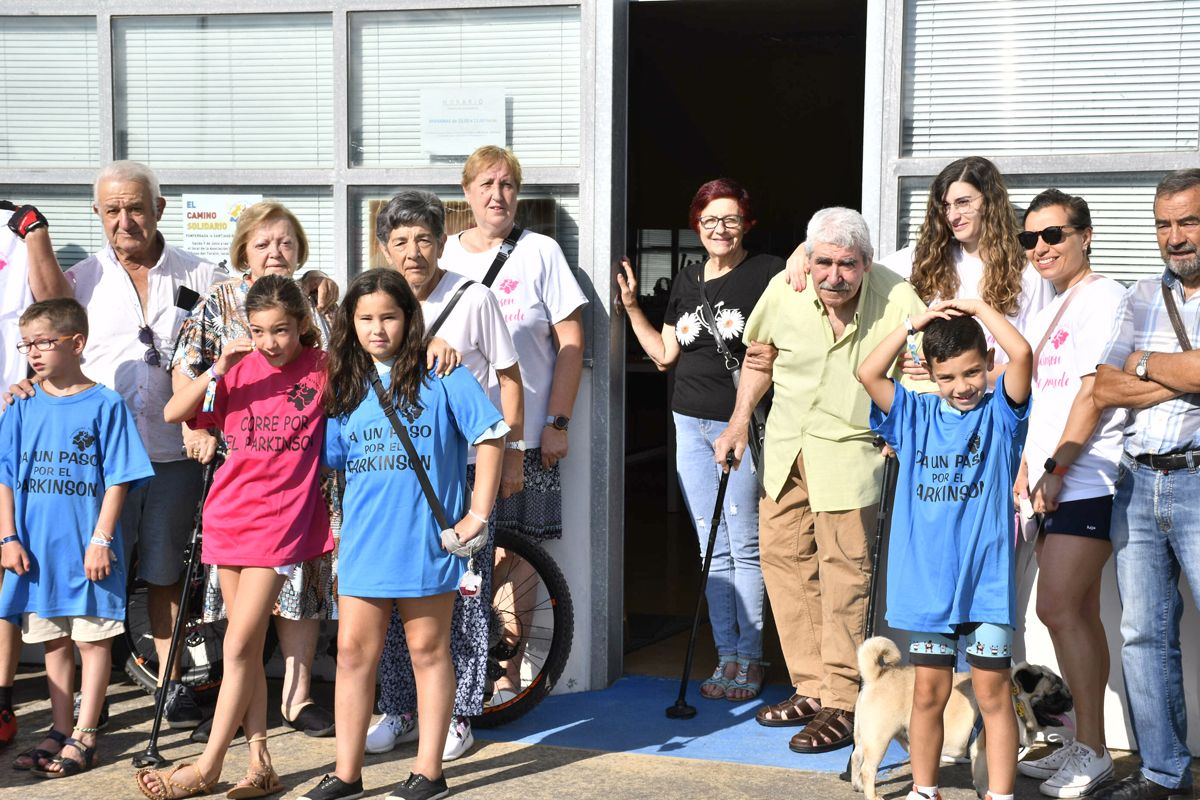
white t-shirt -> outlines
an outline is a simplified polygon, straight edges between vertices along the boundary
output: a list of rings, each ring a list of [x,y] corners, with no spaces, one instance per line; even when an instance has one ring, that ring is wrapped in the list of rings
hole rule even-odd
[[[463,364],[486,391],[495,383],[495,370],[508,368],[517,362],[517,353],[496,297],[481,284],[475,283],[467,288],[450,314],[435,335],[445,340],[460,354]],[[427,333],[461,284],[471,279],[457,273],[446,271],[425,301],[421,303]],[[494,404],[500,409],[498,384],[496,394],[490,396]]]
[[[87,310],[90,330],[82,364],[86,376],[111,388],[124,398],[135,418],[136,425],[152,462],[183,461],[181,425],[163,421],[163,410],[172,393],[169,367],[176,337],[191,309],[176,308],[175,299],[179,286],[186,286],[205,298],[215,277],[227,277],[218,267],[164,242],[161,258],[149,272],[145,316],[131,279],[118,261],[110,245],[65,272],[77,299]],[[153,332],[153,347],[158,351],[160,366],[153,367],[144,360],[148,346],[139,340],[139,330],[147,324]]]
[[[1055,296],[1054,286],[1051,282],[1041,278],[1035,267],[1027,263],[1022,274],[1022,291],[1018,301],[1018,313],[1007,318],[1023,334],[1031,317],[1045,307]],[[955,265],[959,278],[958,298],[977,299],[981,297],[980,290],[984,268],[982,261],[976,256],[966,254],[960,246],[954,248]],[[878,261],[907,279],[911,277],[915,246],[909,246]],[[1009,357],[1001,349],[996,347],[996,339],[984,324],[988,347],[995,348],[995,363],[1000,364],[1007,363]]]
[[[20,338],[18,322],[21,314],[34,301],[28,285],[28,262],[25,242],[14,234],[6,225],[13,212],[0,210],[0,383],[0,390],[7,391],[8,387],[25,377],[27,373],[27,359],[15,349]]]
[[[1031,347],[1036,350],[1065,300],[1075,292],[1082,292],[1069,305],[1039,354],[1025,453],[1031,487],[1042,476],[1044,463],[1057,448],[1083,377],[1094,374],[1108,344],[1118,306],[1125,292],[1124,288],[1114,280],[1102,276],[1085,286],[1078,285],[1058,296],[1031,319],[1025,333]],[[1111,495],[1122,447],[1122,433],[1126,412],[1122,409],[1109,409],[1102,414],[1095,432],[1084,450],[1065,475],[1059,502]]]
[[[557,352],[551,329],[587,302],[558,244],[550,237],[524,230],[512,253],[495,278],[491,290],[497,299],[518,355],[524,389],[525,430],[523,438],[528,448],[540,447],[541,434],[544,427]],[[444,268],[478,281],[483,279],[498,253],[499,246],[482,253],[467,253],[456,236],[448,239],[440,264]],[[489,383],[489,395],[494,390]]]

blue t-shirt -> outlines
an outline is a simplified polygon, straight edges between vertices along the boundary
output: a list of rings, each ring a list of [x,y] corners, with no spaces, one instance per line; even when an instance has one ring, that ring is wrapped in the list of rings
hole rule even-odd
[[[16,532],[31,561],[31,569],[24,576],[6,573],[0,593],[0,616],[10,618],[32,611],[43,617],[86,616],[123,620],[125,616],[126,577],[122,531],[118,523],[113,533],[112,552],[118,556],[107,579],[93,583],[84,573],[84,558],[108,487],[124,483],[135,485],[155,474],[128,408],[121,396],[100,384],[82,392],[61,398],[40,390],[31,398],[14,403],[0,419],[0,483],[13,489]]]
[[[892,517],[888,555],[887,621],[893,628],[924,633],[951,633],[958,624],[972,622],[1016,626],[1012,487],[1017,473],[1028,421],[1029,402],[1015,409],[1003,393],[1004,376],[978,406],[964,414],[952,408],[936,394],[914,394],[896,382],[891,412],[886,416],[872,403],[870,424],[898,453],[899,471]]]
[[[466,559],[449,554],[441,548],[440,530],[403,447],[372,389],[368,388],[363,402],[347,416],[327,419],[323,459],[328,468],[344,470],[346,480],[338,559],[338,594],[377,598],[425,597],[455,590],[466,568]],[[503,418],[468,370],[456,369],[443,379],[430,375],[419,394],[423,412],[410,423],[400,414],[451,525],[460,519],[467,502],[466,474],[468,445]],[[390,376],[381,375],[386,388]]]

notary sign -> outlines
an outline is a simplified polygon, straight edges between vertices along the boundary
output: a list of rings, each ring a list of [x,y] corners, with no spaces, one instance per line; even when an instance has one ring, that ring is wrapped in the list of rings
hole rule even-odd
[[[506,93],[503,87],[464,87],[460,88],[430,88],[421,90],[421,145],[424,152],[431,156],[467,156],[480,146],[491,144],[506,145]]]
[[[190,194],[184,194],[182,198],[183,226],[183,249],[213,263],[228,260],[230,246],[238,219],[245,208],[262,200],[262,195]]]

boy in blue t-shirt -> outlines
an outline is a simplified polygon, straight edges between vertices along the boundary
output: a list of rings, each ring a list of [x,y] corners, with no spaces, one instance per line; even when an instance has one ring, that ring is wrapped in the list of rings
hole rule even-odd
[[[908,800],[939,798],[937,779],[943,735],[942,717],[951,689],[958,642],[962,638],[987,737],[989,800],[1011,800],[1015,780],[1017,732],[1011,697],[1011,646],[1016,620],[1012,489],[1027,428],[1033,355],[1027,342],[1003,315],[979,300],[954,300],[940,303],[892,333],[860,365],[858,375],[872,400],[871,425],[896,451],[900,462],[888,555],[887,623],[895,628],[911,631],[909,654],[916,670],[909,738],[914,786]],[[907,344],[916,361],[915,335],[922,330],[924,362],[938,393],[917,396],[889,378],[890,367]],[[983,321],[1011,360],[992,393],[987,392],[993,357],[976,317]]]
[[[25,643],[43,642],[53,720],[50,732],[37,746],[19,755],[13,766],[43,777],[66,777],[91,769],[94,763],[98,722],[111,670],[111,640],[124,630],[126,574],[118,519],[129,486],[154,474],[132,417],[120,396],[84,376],[80,363],[88,333],[86,311],[74,299],[60,298],[32,304],[19,319],[21,340],[17,346],[41,381],[34,397],[15,403],[0,418],[0,566],[12,572],[0,587],[0,616],[20,622]],[[81,703],[77,722],[73,721],[74,645],[78,645],[82,662]]]

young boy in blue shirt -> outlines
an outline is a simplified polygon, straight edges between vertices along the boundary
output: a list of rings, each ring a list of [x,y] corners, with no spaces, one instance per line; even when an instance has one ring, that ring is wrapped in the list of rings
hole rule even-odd
[[[909,654],[916,671],[909,734],[913,787],[908,800],[940,799],[937,776],[943,739],[942,717],[951,689],[958,642],[963,640],[987,739],[989,800],[1013,800],[1018,733],[1011,697],[1011,645],[1016,622],[1012,485],[1016,478],[1028,420],[1032,365],[1032,348],[1004,316],[978,299],[942,302],[893,332],[861,363],[858,375],[873,402],[871,425],[896,451],[900,462],[889,546],[887,621],[894,628],[911,631]],[[906,345],[916,357],[915,334],[922,331],[924,364],[937,388],[936,394],[916,395],[889,378],[890,367]],[[977,317],[988,327],[1011,360],[989,394],[988,377],[994,362]]]
[[[60,298],[31,304],[19,320],[21,340],[17,346],[41,381],[34,397],[14,403],[0,418],[0,566],[12,572],[0,588],[0,616],[20,622],[25,643],[43,642],[53,719],[51,730],[40,744],[18,756],[12,766],[46,778],[67,777],[90,769],[95,762],[97,726],[111,671],[111,643],[124,629],[126,573],[118,519],[129,486],[154,474],[131,414],[118,394],[86,378],[80,364],[87,336],[87,315],[74,299]],[[78,646],[82,660],[81,703],[77,722],[73,722],[74,645]]]

